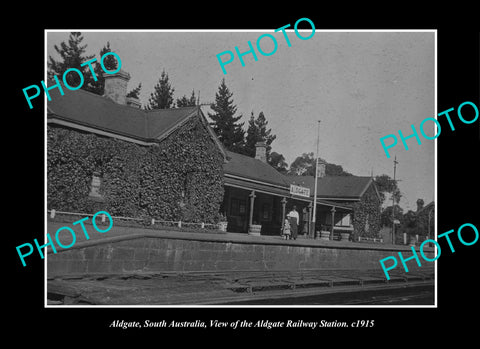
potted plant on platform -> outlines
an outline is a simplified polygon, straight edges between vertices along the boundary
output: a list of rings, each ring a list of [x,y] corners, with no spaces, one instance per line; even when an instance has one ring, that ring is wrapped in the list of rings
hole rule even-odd
[[[411,246],[415,246],[417,242],[417,236],[413,234],[409,234],[409,245]]]
[[[349,231],[343,230],[345,231],[340,231],[341,242],[342,241],[349,241],[350,233]]]
[[[262,225],[256,224],[254,224],[257,222],[253,222],[255,223],[251,225],[249,227],[248,234],[251,235],[260,236],[261,234],[260,235]]]
[[[227,230],[228,222],[226,216],[224,214],[220,213],[219,217],[218,228],[221,231],[226,232]]]
[[[329,240],[330,238],[330,231],[327,230],[326,226],[323,225],[321,226],[320,239],[325,240]]]

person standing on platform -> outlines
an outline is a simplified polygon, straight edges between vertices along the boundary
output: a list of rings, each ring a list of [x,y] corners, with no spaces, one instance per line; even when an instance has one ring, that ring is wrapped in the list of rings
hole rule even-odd
[[[296,210],[296,206],[293,206],[292,210],[287,214],[288,219],[289,218],[291,234],[291,238],[295,240],[296,240],[298,232],[299,214]]]
[[[291,231],[289,219],[286,218],[284,222],[284,226],[283,228],[282,235],[285,240],[291,239]]]

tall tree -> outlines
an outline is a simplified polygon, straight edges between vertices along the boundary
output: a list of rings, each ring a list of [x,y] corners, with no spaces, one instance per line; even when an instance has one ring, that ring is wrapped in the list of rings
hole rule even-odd
[[[296,158],[290,165],[289,174],[298,175],[313,176],[315,172],[315,163],[314,152],[304,153]]]
[[[335,164],[331,163],[326,163],[326,168],[325,170],[326,176],[351,176],[352,174],[344,170],[342,166],[340,165]]]
[[[49,55],[49,59],[47,65],[47,75],[49,79],[53,79],[54,74],[61,81],[65,71],[71,68],[75,68],[81,71],[84,77],[88,74],[91,76],[88,65],[81,67],[81,64],[96,57],[94,56],[84,56],[87,45],[82,45],[83,37],[81,32],[71,32],[67,44],[63,40],[60,44],[60,47],[54,44],[54,49],[61,56],[62,61],[56,61],[53,57]],[[79,86],[81,82],[81,79],[78,74],[72,72],[66,75],[66,80],[68,85],[74,87]],[[87,87],[86,86],[85,82],[82,87],[83,88]]]
[[[293,161],[290,166],[288,173],[294,175],[315,176],[316,166],[316,162],[313,151],[309,153],[304,153]],[[318,159],[326,163],[325,170],[325,176],[351,176],[352,174],[344,170],[342,166],[335,164],[326,162],[324,159],[320,158]]]
[[[174,88],[170,85],[168,74],[163,70],[160,78],[158,83],[154,87],[154,92],[151,93],[146,108],[147,110],[156,109],[165,109],[169,108],[174,107],[174,103],[173,96]]]
[[[104,46],[100,52],[100,57],[95,61],[91,63],[97,80],[95,80],[91,71],[89,65],[81,66],[81,64],[94,59],[95,55],[84,56],[87,45],[82,45],[83,37],[80,32],[71,32],[67,43],[61,42],[60,47],[53,45],[56,51],[62,59],[62,61],[56,61],[51,55],[49,58],[47,75],[49,79],[53,79],[54,74],[61,80],[65,71],[71,68],[75,68],[82,72],[84,82],[81,88],[96,94],[104,95],[104,79],[102,75],[104,71],[101,67],[100,60],[104,54],[111,51],[109,42]],[[81,82],[80,76],[73,72],[71,72],[65,76],[68,85],[74,87],[79,86]],[[108,55],[103,62],[106,69],[113,71],[117,69],[118,64],[116,60],[112,55]]]
[[[269,157],[267,157],[267,162],[274,168],[279,172],[283,174],[287,174],[288,164],[287,164],[283,155],[274,151],[272,152],[271,152]]]
[[[386,193],[390,193],[394,197],[394,201],[397,205],[399,203],[402,195],[398,187],[398,184],[396,180],[395,181],[389,176],[385,174],[375,176],[375,182],[381,198],[382,204],[386,199]]]
[[[271,129],[267,129],[268,122],[265,117],[263,111],[259,113],[257,118],[254,117],[254,113],[252,111],[245,141],[245,147],[244,154],[253,157],[255,156],[256,147],[255,146],[258,141],[263,141],[267,144],[266,153],[268,159],[272,148],[271,146],[272,142],[276,139],[276,135],[271,135]]]
[[[176,104],[177,108],[181,107],[185,107],[196,106],[197,100],[196,102],[196,97],[194,91],[193,89],[190,98],[187,98],[185,94],[181,99],[179,99],[177,98]]]
[[[130,91],[126,94],[126,97],[139,98],[139,94],[141,90],[141,83],[139,83],[139,85],[135,88]]]
[[[415,236],[416,234],[421,235],[427,235],[427,231],[421,231],[419,226],[418,217],[415,211],[410,210],[405,213],[400,221],[400,225],[398,227],[397,233],[401,235],[405,233],[411,238]]]
[[[110,44],[108,41],[106,45],[101,49],[99,55],[100,58],[92,64],[94,67],[94,71],[98,80],[96,82],[91,73],[84,75],[85,81],[85,89],[96,94],[104,95],[105,79],[102,75],[106,72],[102,68],[100,62],[101,57],[106,53],[111,52]],[[118,64],[117,60],[115,59],[113,55],[107,55],[103,61],[103,64],[106,70],[113,71],[117,70]]]
[[[392,206],[388,206],[382,210],[380,217],[381,225],[391,227],[392,225]],[[404,218],[403,210],[399,205],[395,205],[394,208],[394,219],[398,220],[401,224],[403,224]]]
[[[245,132],[243,128],[244,123],[239,122],[242,116],[235,116],[237,109],[236,105],[233,104],[233,93],[229,91],[229,90],[225,83],[225,79],[223,78],[216,94],[214,103],[210,106],[214,113],[208,113],[208,115],[212,121],[210,124],[219,139],[228,150],[235,152],[244,153],[244,136]]]

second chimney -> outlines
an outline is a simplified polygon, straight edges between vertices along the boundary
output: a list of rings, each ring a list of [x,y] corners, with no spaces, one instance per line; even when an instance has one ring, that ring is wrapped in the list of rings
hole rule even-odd
[[[255,144],[256,149],[255,158],[261,161],[267,163],[266,150],[267,147],[265,142],[261,141]]]
[[[317,178],[321,178],[325,177],[326,173],[326,163],[323,161],[319,159],[318,163],[317,174]]]
[[[124,71],[120,70],[120,71],[114,74],[108,74],[104,73],[103,76],[105,80],[104,93],[104,97],[107,97],[119,104],[126,104],[127,85],[130,78],[130,74]]]
[[[128,105],[136,108],[141,109],[141,103],[139,99],[138,98],[130,97],[126,97],[126,104]]]
[[[417,202],[417,212],[419,212],[422,208],[423,210],[424,204],[424,200],[422,199],[417,199],[416,204]]]

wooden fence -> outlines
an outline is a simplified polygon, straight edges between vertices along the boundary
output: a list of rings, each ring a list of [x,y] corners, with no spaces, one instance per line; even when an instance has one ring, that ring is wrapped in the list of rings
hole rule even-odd
[[[221,229],[219,224],[215,224],[200,222],[184,222],[180,220],[178,221],[171,221],[154,218],[138,218],[118,216],[110,216],[116,221],[135,222],[141,225],[148,225],[153,226],[155,225],[169,227],[179,227],[177,228],[188,227],[206,229]],[[52,220],[58,215],[76,216],[87,217],[85,216],[92,217],[96,214],[79,213],[73,212],[58,211],[54,209],[46,210]],[[101,214],[100,217],[102,217],[102,222],[105,222],[106,218],[105,214]]]

